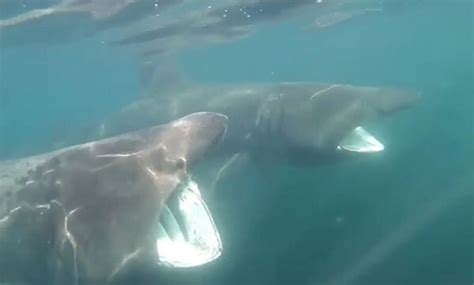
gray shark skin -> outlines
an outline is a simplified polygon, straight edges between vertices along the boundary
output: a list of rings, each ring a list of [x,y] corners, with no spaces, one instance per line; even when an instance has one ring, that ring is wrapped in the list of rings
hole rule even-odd
[[[185,267],[197,266],[211,261],[219,256],[221,248],[220,240],[217,234],[213,235],[214,226],[210,216],[200,220],[187,214],[191,203],[200,213],[208,214],[206,206],[199,197],[198,189],[188,185],[190,170],[206,153],[220,142],[227,128],[227,118],[221,114],[201,112],[189,115],[165,124],[110,138],[70,147],[46,154],[0,163],[0,203],[0,282],[31,284],[105,284],[117,282],[133,273],[135,269],[152,272],[161,266],[175,265]],[[180,246],[190,252],[209,253],[207,259],[187,261],[173,254],[173,246]],[[212,231],[199,236],[200,224]]]
[[[371,121],[377,121],[388,115],[412,106],[420,96],[417,91],[398,88],[390,88],[314,83],[287,82],[286,83],[231,86],[193,87],[179,91],[169,91],[171,94],[159,94],[141,99],[127,106],[120,112],[106,119],[96,131],[96,136],[107,135],[134,129],[178,117],[189,112],[204,111],[219,112],[229,117],[229,127],[223,142],[215,153],[227,155],[238,153],[249,153],[255,156],[278,160],[283,159],[295,164],[316,165],[325,161],[333,161],[339,158],[355,156],[361,153],[383,151],[383,146],[375,138],[359,127]],[[351,140],[356,144],[352,147]]]

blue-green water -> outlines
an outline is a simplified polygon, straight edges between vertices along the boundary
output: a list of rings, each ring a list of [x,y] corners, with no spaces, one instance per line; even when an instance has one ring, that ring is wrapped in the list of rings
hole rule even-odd
[[[473,124],[474,88],[473,3],[466,1],[431,1],[394,13],[365,17],[318,32],[302,30],[300,18],[261,27],[255,35],[235,42],[189,49],[179,57],[179,62],[186,75],[198,82],[210,83],[280,81],[314,81],[411,87],[422,91],[422,99],[416,107],[388,119],[377,130],[387,147],[383,154],[369,159],[313,169],[263,169],[246,169],[227,177],[211,204],[225,244],[225,252],[219,260],[203,269],[169,276],[171,282],[198,284],[347,284],[375,285],[416,284],[473,284],[473,255],[474,131]],[[93,41],[86,40],[63,45],[26,47],[1,51],[0,92],[0,157],[11,158],[50,150],[67,133],[80,133],[83,128],[116,111],[139,96],[141,92],[136,63],[128,53],[107,48]]]

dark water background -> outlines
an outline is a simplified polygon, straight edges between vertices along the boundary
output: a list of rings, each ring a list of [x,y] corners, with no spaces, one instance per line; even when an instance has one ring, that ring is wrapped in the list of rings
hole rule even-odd
[[[473,284],[473,255],[474,131],[473,124],[474,88],[473,1],[447,1],[425,1],[425,5],[381,15],[365,17],[316,33],[301,30],[298,17],[289,22],[264,26],[252,37],[236,42],[190,50],[181,57],[180,64],[188,76],[198,82],[209,83],[279,81],[314,81],[412,87],[423,91],[423,99],[417,107],[390,118],[372,128],[387,146],[383,154],[363,160],[313,169],[277,169],[254,166],[229,174],[211,203],[225,243],[225,252],[220,260],[198,271],[190,271],[169,278],[179,283],[204,284],[368,284],[373,285],[420,284]],[[29,47],[0,51],[0,158],[10,158],[50,150],[64,133],[75,132],[117,110],[141,94],[136,61],[124,52],[110,49],[90,40],[66,45]]]

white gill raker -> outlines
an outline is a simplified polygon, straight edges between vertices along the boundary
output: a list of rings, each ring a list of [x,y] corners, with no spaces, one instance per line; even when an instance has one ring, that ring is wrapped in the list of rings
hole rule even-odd
[[[10,211],[9,214],[6,215],[6,216],[1,219],[0,218],[0,223],[6,223],[9,219],[11,215],[15,212],[20,210],[22,207],[23,206],[19,206],[15,208]]]
[[[64,229],[67,240],[70,242],[73,250],[73,265],[74,281],[74,285],[78,285],[78,276],[77,255],[77,244],[75,240],[73,235],[69,232],[68,226],[69,218],[81,208],[79,207],[78,207],[69,212],[66,216],[64,222]]]
[[[2,218],[0,219],[0,223],[4,223],[8,222],[9,219],[11,215],[18,211],[20,211],[24,206],[25,205],[21,205],[9,211],[9,213]],[[43,205],[38,205],[34,207],[37,208],[44,208],[48,210],[50,209],[50,205],[46,204],[41,204]]]
[[[155,179],[157,180],[159,179],[157,173],[150,168],[152,167],[147,167],[146,169],[149,174]]]
[[[335,85],[332,85],[328,87],[313,94],[310,98],[310,100],[314,99],[317,96],[335,87],[341,86],[337,84],[333,84]]]
[[[141,248],[139,248],[137,249],[125,257],[120,263],[113,271],[111,275],[107,278],[109,283],[110,282],[114,280],[114,279],[124,267],[126,267],[129,261],[134,259],[141,251]]]
[[[98,158],[114,158],[129,157],[136,156],[143,152],[144,151],[139,151],[137,152],[129,153],[125,153],[107,154],[97,155]]]
[[[50,169],[45,171],[41,174],[44,175],[54,172],[54,169]]]

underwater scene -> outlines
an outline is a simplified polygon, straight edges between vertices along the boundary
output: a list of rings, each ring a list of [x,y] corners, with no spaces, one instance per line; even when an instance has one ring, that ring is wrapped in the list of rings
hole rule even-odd
[[[474,0],[0,0],[0,285],[104,285],[108,284],[201,285],[473,285],[474,281],[473,193],[474,187]]]

